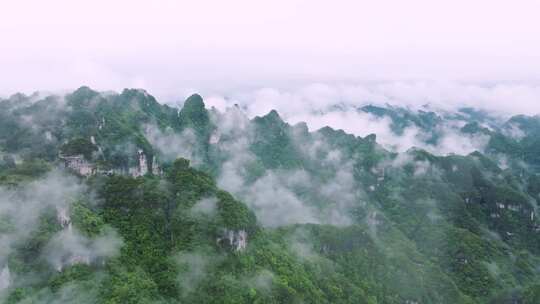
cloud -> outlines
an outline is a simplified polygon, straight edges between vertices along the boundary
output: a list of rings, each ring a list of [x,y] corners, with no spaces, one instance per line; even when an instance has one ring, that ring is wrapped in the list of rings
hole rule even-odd
[[[84,186],[78,183],[76,179],[67,176],[58,171],[53,171],[42,179],[34,181],[19,189],[13,190],[0,187],[0,216],[10,228],[7,233],[3,233],[0,237],[0,262],[5,262],[8,256],[12,251],[15,242],[26,239],[37,226],[39,218],[43,213],[46,208],[64,209],[84,191]]]
[[[510,123],[502,129],[502,131],[504,135],[512,138],[519,141],[520,140],[524,137],[525,137],[525,133],[519,126],[514,123]]]
[[[447,130],[443,135],[440,141],[436,146],[422,145],[418,145],[418,146],[436,154],[443,155],[451,154],[466,155],[471,153],[475,151],[479,151],[483,152],[486,146],[488,145],[490,138],[489,136],[481,134],[476,135],[464,134],[455,130]]]
[[[105,261],[104,259],[116,256],[123,244],[122,240],[115,230],[109,229],[105,229],[101,234],[96,237],[91,239],[84,236],[75,229],[64,229],[55,235],[49,242],[44,250],[44,254],[47,260],[56,270],[60,271],[66,266],[78,263],[88,264]]]
[[[271,88],[239,89],[219,92],[216,88],[213,95],[210,90],[208,94],[208,103],[222,109],[235,103],[246,109],[246,113],[251,117],[265,114],[275,108],[282,116],[294,123],[304,116],[329,112],[335,106],[347,109],[354,109],[366,104],[383,105],[387,104],[415,109],[422,109],[424,105],[429,105],[429,109],[438,110],[455,110],[461,107],[473,107],[505,116],[517,114],[540,114],[540,85],[532,83],[522,83],[496,82],[492,84],[484,84],[472,82],[439,81],[392,81],[344,83],[326,82],[285,86]]]
[[[436,154],[466,154],[483,148],[489,138],[462,134],[458,129],[465,124],[464,120],[456,119],[450,122],[445,122],[433,130],[443,137],[437,145],[426,145],[425,141],[430,135],[414,126],[408,126],[398,137],[392,130],[392,121],[386,117],[380,117],[358,110],[361,106],[369,104],[398,106],[412,111],[421,110],[433,111],[440,115],[447,115],[461,107],[474,107],[492,114],[495,119],[502,121],[511,115],[523,113],[532,114],[540,112],[540,86],[532,84],[502,82],[491,85],[485,85],[437,81],[387,81],[366,83],[316,83],[304,85],[293,85],[271,88],[250,89],[246,87],[206,90],[210,92],[205,100],[208,107],[214,107],[218,110],[227,113],[211,112],[223,128],[221,132],[226,133],[232,130],[243,130],[235,124],[241,124],[246,128],[248,118],[263,115],[275,108],[288,123],[306,122],[311,131],[327,126],[360,136],[366,136],[373,133],[377,135],[378,142],[388,149],[396,151],[405,151],[414,146],[420,147]],[[189,129],[179,135],[169,130],[161,130],[153,125],[148,125],[146,133],[150,142],[158,147],[167,158],[183,157],[190,158],[197,164],[195,134]],[[505,130],[510,135],[519,137],[520,129],[509,125]],[[484,128],[490,126],[481,124]]]
[[[313,176],[307,171],[302,169],[286,170],[264,170],[249,147],[254,141],[252,130],[247,118],[238,107],[227,108],[221,115],[217,111],[212,117],[221,138],[215,145],[225,157],[221,165],[217,182],[220,187],[234,194],[244,201],[256,214],[261,224],[267,227],[274,227],[302,223],[323,223],[337,225],[348,225],[353,223],[347,214],[353,206],[361,202],[361,193],[354,181],[351,163],[344,160],[339,150],[331,149],[321,137],[309,144],[303,145],[298,144],[298,148],[311,162],[324,164],[333,171],[324,181]],[[324,155],[324,159],[319,159],[319,155]],[[305,193],[313,193],[307,197]]]
[[[192,129],[185,129],[180,134],[170,129],[164,130],[159,129],[156,125],[146,125],[144,128],[144,133],[147,139],[153,147],[157,149],[159,153],[163,156],[166,161],[170,161],[182,157],[190,160],[194,164],[200,164],[201,162],[200,156],[198,153],[198,142],[195,134]]]
[[[297,226],[286,236],[286,240],[289,250],[297,257],[303,260],[308,261],[313,261],[321,259],[321,255],[317,251],[314,246],[313,241],[314,239],[309,230],[304,226]]]
[[[196,216],[209,216],[211,217],[217,214],[217,198],[213,197],[208,197],[210,198],[204,198],[198,201],[191,209],[191,214],[195,215]]]
[[[264,226],[273,227],[297,223],[317,223],[316,212],[313,208],[304,203],[294,192],[291,188],[299,184],[309,183],[309,177],[302,171],[289,172],[269,171],[264,172],[254,180],[250,180],[251,168],[257,165],[257,159],[250,149],[253,138],[249,123],[246,116],[236,107],[232,107],[220,114],[215,112],[212,116],[213,121],[217,126],[222,140],[216,143],[217,146],[226,158],[222,164],[217,182],[220,187],[235,194],[248,204],[256,214],[259,220]]]
[[[39,254],[46,261],[54,268],[59,271],[65,266],[77,263],[97,263],[116,255],[122,245],[122,240],[116,232],[110,228],[104,229],[100,235],[92,238],[84,236],[72,227],[69,215],[69,210],[72,203],[88,195],[88,189],[79,180],[60,171],[54,170],[42,178],[22,184],[15,188],[8,188],[0,187],[0,226],[2,230],[0,234],[0,268],[2,284],[21,286],[40,279],[40,276],[31,277],[25,276],[18,277],[18,273],[9,268],[8,258],[15,252],[16,245],[27,243],[41,226],[43,217],[48,211],[56,212],[56,217],[58,228],[57,232],[52,231],[52,236]]]
[[[207,104],[223,110],[236,103],[250,117],[264,115],[273,109],[277,110],[281,117],[291,124],[305,121],[311,131],[327,126],[337,129],[342,129],[348,133],[364,137],[372,133],[377,135],[377,142],[390,150],[402,152],[412,147],[418,147],[437,154],[467,154],[477,150],[482,151],[489,140],[489,136],[464,134],[459,130],[467,122],[461,118],[447,119],[428,132],[435,132],[441,139],[435,144],[427,144],[426,140],[430,138],[431,134],[413,125],[407,126],[399,136],[392,129],[392,120],[386,116],[380,117],[358,110],[362,106],[370,104],[382,106],[392,105],[413,111],[432,111],[441,116],[446,116],[463,107],[473,107],[487,112],[498,122],[502,122],[511,115],[523,113],[532,114],[540,112],[540,86],[517,84],[476,85],[451,82],[382,82],[358,84],[330,84],[320,83],[283,89],[267,88],[240,91],[228,94],[226,98],[211,94]],[[520,133],[517,128],[508,128],[507,132],[518,137]]]
[[[272,290],[273,284],[274,279],[275,281],[275,276],[271,271],[264,269],[255,274],[255,275],[246,279],[245,278],[245,283],[247,286],[255,288],[260,291],[265,292],[269,292]]]
[[[264,176],[251,185],[246,185],[245,191],[247,192],[243,196],[248,204],[256,213],[260,222],[265,226],[274,227],[299,223],[319,223],[320,221],[316,215],[316,209],[306,204],[292,191],[288,187],[286,180],[294,182],[300,182],[307,177],[298,172],[291,173],[289,172],[281,174],[276,172],[269,172]]]
[[[199,252],[185,252],[177,255],[175,260],[181,269],[178,278],[184,296],[196,290],[197,286],[207,277],[207,271],[211,268],[212,264],[220,260],[218,256],[212,256]]]

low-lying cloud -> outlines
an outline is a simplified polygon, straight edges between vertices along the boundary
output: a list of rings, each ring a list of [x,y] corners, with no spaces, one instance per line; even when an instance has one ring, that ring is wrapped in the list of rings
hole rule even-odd
[[[377,142],[392,151],[403,152],[412,147],[418,147],[437,154],[467,154],[477,150],[482,151],[489,140],[489,136],[464,134],[459,130],[466,122],[462,120],[444,121],[434,131],[439,134],[440,140],[435,144],[425,144],[429,134],[413,125],[406,126],[400,135],[392,131],[392,121],[388,116],[381,117],[359,110],[363,105],[396,106],[412,110],[432,111],[442,116],[464,107],[473,107],[491,114],[501,121],[515,114],[534,114],[540,112],[540,87],[531,85],[503,84],[487,86],[451,83],[401,82],[391,82],[375,84],[343,85],[316,84],[290,89],[266,88],[229,94],[224,98],[219,95],[211,95],[205,100],[208,106],[223,110],[237,103],[249,117],[262,116],[274,108],[288,123],[306,122],[311,131],[327,126],[337,129],[342,129],[348,133],[364,137],[370,134],[377,134]],[[519,128],[509,128],[508,132],[517,138],[521,134]]]
[[[348,215],[351,207],[358,203],[362,196],[354,180],[351,163],[343,157],[341,152],[330,148],[326,142],[321,138],[307,145],[298,145],[297,149],[306,160],[326,166],[330,172],[324,180],[312,175],[309,171],[299,168],[291,170],[268,169],[264,170],[258,162],[257,156],[251,151],[250,146],[254,140],[252,131],[247,123],[247,116],[243,114],[238,107],[228,108],[219,115],[213,115],[213,123],[217,125],[221,140],[216,143],[217,148],[221,151],[226,158],[222,164],[218,178],[218,186],[236,195],[249,205],[256,214],[261,224],[267,227],[277,227],[286,225],[312,223],[339,225],[348,225],[353,222]],[[302,193],[312,193],[308,197]],[[239,121],[233,125],[231,121]]]
[[[170,129],[162,130],[157,127],[156,125],[145,125],[144,132],[147,139],[153,147],[157,149],[159,153],[167,162],[181,157],[188,159],[195,164],[199,164],[201,161],[200,157],[197,153],[198,142],[195,134],[192,129],[185,129],[179,134]]]
[[[296,114],[315,113],[328,110],[335,106],[358,107],[366,104],[391,105],[419,109],[427,106],[434,109],[449,110],[454,110],[461,107],[472,107],[504,115],[527,114],[532,115],[540,113],[540,85],[521,83],[501,83],[485,85],[471,83],[467,84],[455,82],[390,81],[388,82],[349,84],[318,83],[294,87],[266,88],[251,90],[241,90],[210,95],[206,102],[221,109],[236,103],[245,108],[249,116],[261,115],[266,113],[272,109],[276,109],[281,115],[287,118],[293,118]]]
[[[0,187],[0,299],[3,291],[13,283],[17,286],[23,286],[29,278],[24,277],[18,278],[16,272],[10,270],[9,260],[10,256],[15,253],[19,245],[30,241],[37,230],[42,229],[43,217],[53,212],[54,219],[57,220],[57,230],[49,231],[52,235],[40,252],[41,258],[57,271],[61,271],[64,267],[79,263],[87,264],[104,262],[106,258],[112,257],[118,254],[123,241],[113,228],[104,228],[99,235],[91,238],[80,233],[71,223],[69,212],[71,205],[88,194],[86,186],[77,179],[58,170],[54,170],[42,178],[11,188]],[[30,280],[38,280],[37,277]]]
[[[65,229],[56,234],[47,245],[44,253],[47,260],[56,270],[60,271],[65,267],[77,263],[82,263],[86,264],[102,262],[107,258],[118,255],[120,249],[123,244],[122,240],[115,230],[110,229],[106,229],[98,236],[94,238],[89,238],[83,235],[75,229]]]
[[[4,188],[0,188],[0,213],[1,219],[7,221],[8,227],[12,228],[3,232],[0,236],[0,262],[4,262],[12,251],[13,247],[17,241],[26,239],[37,226],[40,217],[45,209],[52,207],[56,209],[66,209],[85,189],[83,185],[78,183],[76,179],[63,175],[60,171],[55,171],[48,174],[45,178],[32,182],[24,187],[19,189],[13,190]]]

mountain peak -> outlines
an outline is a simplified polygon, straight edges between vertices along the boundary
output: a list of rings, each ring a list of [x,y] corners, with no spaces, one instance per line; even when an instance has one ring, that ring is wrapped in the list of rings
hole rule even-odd
[[[87,96],[91,95],[93,96],[98,94],[98,92],[92,89],[88,86],[81,86],[70,95],[83,96],[81,95]]]
[[[202,109],[200,108],[205,108],[205,104],[204,104],[202,96],[196,93],[194,94],[193,94],[186,99],[184,104],[184,108],[188,107],[189,108],[195,109],[197,108]]]
[[[202,97],[198,94],[193,94],[187,98],[179,114],[180,118],[181,125],[185,127],[189,126],[194,128],[198,131],[208,135],[208,127],[210,123],[209,114],[205,107]]]
[[[100,93],[91,89],[90,87],[86,86],[82,86],[67,96],[66,98],[72,105],[81,106],[85,106],[89,105],[91,100],[100,95]]]
[[[263,119],[269,121],[282,121],[281,117],[280,116],[277,111],[273,109],[267,114],[261,117]]]
[[[122,91],[121,95],[127,97],[133,98],[138,97],[143,97],[145,98],[150,96],[147,91],[143,89],[138,89],[134,88],[130,89],[126,88]]]
[[[285,123],[281,118],[277,111],[276,110],[272,110],[263,116],[256,116],[253,121],[257,124],[261,124],[265,126],[271,126],[280,127],[285,125]]]
[[[275,109],[271,110],[267,115],[269,117],[276,118],[280,118],[280,117],[278,113]]]

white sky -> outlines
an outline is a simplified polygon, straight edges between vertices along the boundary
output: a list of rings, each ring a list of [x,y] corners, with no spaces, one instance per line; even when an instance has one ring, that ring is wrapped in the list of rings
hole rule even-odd
[[[499,0],[397,0],[357,1],[281,0],[266,1],[230,0],[225,1],[115,0],[78,1],[74,0],[0,0],[0,94],[7,95],[19,91],[29,93],[36,90],[58,91],[72,89],[84,84],[102,90],[141,87],[158,96],[177,96],[188,90],[225,92],[248,87],[273,87],[282,88],[299,83],[348,83],[382,81],[457,81],[471,83],[508,83],[537,86],[540,80],[540,1],[528,0],[503,1]]]

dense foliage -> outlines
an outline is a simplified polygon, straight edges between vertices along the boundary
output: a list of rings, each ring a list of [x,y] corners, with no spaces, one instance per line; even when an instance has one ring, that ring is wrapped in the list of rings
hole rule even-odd
[[[206,109],[201,95],[189,96],[181,110],[161,104],[143,90],[124,90],[121,94],[99,93],[84,86],[64,98],[16,95],[0,102],[0,205],[0,243],[11,250],[0,249],[0,271],[9,269],[0,275],[0,301],[7,303],[427,303],[540,303],[540,224],[537,219],[537,204],[540,192],[540,117],[517,116],[503,122],[473,109],[462,109],[456,113],[416,112],[400,108],[367,106],[357,110],[374,116],[390,118],[392,131],[399,136],[410,126],[424,131],[426,145],[436,145],[444,135],[440,126],[451,119],[465,122],[459,131],[467,136],[480,135],[490,137],[485,150],[465,155],[438,155],[418,148],[400,153],[385,150],[373,135],[362,138],[328,127],[310,133],[304,123],[292,126],[282,120],[276,111],[248,121],[236,108],[226,113]],[[35,187],[59,176],[68,176],[77,186],[52,183],[66,206],[38,197],[53,190]],[[67,163],[65,156],[79,157],[77,166],[94,168],[90,175]],[[301,212],[295,211],[296,205],[285,205],[285,213],[277,213],[281,201],[302,202]],[[12,214],[30,218],[22,227]],[[520,136],[510,136],[508,128],[520,129]],[[79,256],[68,256],[73,249]],[[58,239],[64,247],[58,250]]]

